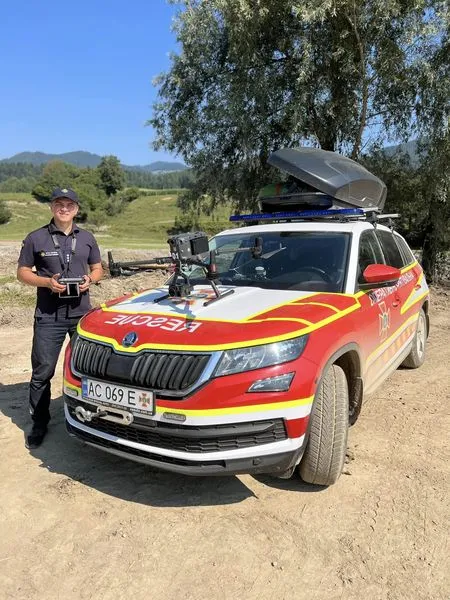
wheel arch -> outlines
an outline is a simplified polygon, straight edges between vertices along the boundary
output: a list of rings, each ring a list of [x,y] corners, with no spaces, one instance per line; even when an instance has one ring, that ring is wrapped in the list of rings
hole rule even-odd
[[[333,364],[340,366],[346,375],[349,393],[349,421],[351,425],[355,423],[360,413],[362,404],[364,389],[362,375],[362,363],[359,346],[355,343],[349,343],[342,347],[329,357],[323,369],[323,373]]]
[[[428,297],[424,302],[421,308],[422,308],[425,314],[426,318],[427,334],[427,338],[428,338],[430,327],[430,322],[429,313],[430,303]]]

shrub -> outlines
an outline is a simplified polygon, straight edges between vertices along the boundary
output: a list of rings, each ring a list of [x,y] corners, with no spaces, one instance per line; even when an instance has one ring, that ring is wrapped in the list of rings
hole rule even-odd
[[[127,203],[137,199],[141,194],[140,193],[139,189],[135,187],[130,187],[132,188],[127,188],[127,189],[120,193],[120,196],[123,201]]]
[[[113,196],[109,201],[106,206],[105,211],[108,216],[114,216],[121,213],[123,209],[124,205],[124,203],[121,198]]]
[[[97,210],[98,211],[94,211],[89,214],[89,224],[92,226],[96,229],[100,227],[105,224],[106,218],[105,214],[103,211]]]
[[[4,224],[8,222],[11,218],[12,214],[9,208],[3,200],[0,200],[0,224]]]

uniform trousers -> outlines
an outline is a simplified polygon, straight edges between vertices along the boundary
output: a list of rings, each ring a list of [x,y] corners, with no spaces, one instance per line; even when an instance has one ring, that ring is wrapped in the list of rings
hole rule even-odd
[[[34,331],[31,360],[32,364],[32,375],[30,383],[29,394],[30,413],[35,424],[41,427],[46,427],[50,418],[51,382],[66,335],[72,336],[76,330],[77,324],[81,317],[49,322],[37,316],[34,323]]]

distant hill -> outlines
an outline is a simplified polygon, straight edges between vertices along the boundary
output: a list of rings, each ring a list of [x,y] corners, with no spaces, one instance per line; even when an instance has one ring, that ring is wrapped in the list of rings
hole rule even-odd
[[[71,152],[58,154],[51,154],[40,152],[21,152],[11,157],[0,161],[4,163],[28,163],[34,165],[40,165],[57,160],[71,164],[78,167],[96,167],[100,162],[102,157],[96,154],[84,151],[75,151]],[[131,170],[149,172],[166,172],[181,171],[187,169],[186,165],[180,162],[160,161],[156,161],[147,165],[122,165],[124,169]]]
[[[407,154],[410,156],[411,164],[417,166],[419,162],[418,142],[417,140],[413,140],[408,142],[396,145],[384,147],[383,150],[384,154],[390,157],[398,153]]]

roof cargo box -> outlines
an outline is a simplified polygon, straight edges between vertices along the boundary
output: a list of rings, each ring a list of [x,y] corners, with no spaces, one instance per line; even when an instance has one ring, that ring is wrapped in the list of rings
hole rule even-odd
[[[313,208],[328,208],[332,206],[346,208],[365,208],[383,210],[386,196],[386,187],[384,183],[362,166],[349,158],[333,152],[312,148],[284,148],[274,152],[269,156],[268,163],[286,173],[290,176],[287,182],[279,187],[279,193],[270,194],[270,189],[264,189],[260,197],[261,211],[270,213],[281,211],[301,209],[306,207]]]

